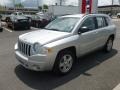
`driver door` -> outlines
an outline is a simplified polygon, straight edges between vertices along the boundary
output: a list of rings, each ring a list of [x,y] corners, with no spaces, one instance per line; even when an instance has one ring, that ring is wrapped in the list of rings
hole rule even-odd
[[[79,32],[80,32],[79,39],[79,47],[78,45],[79,49],[79,55],[85,54],[95,49],[97,47],[95,46],[97,42],[98,35],[96,31],[97,25],[96,26],[96,21],[95,17],[89,17],[85,19],[80,27]],[[82,28],[84,28],[86,27],[88,29],[82,30]]]

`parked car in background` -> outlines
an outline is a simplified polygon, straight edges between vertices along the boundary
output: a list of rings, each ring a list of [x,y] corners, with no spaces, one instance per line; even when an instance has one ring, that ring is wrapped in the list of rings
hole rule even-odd
[[[4,31],[3,30],[1,20],[0,23],[0,32]]]
[[[2,16],[1,20],[2,22],[6,22],[6,17],[4,16]]]
[[[19,15],[17,16],[23,15],[21,16],[25,15],[21,12],[15,12],[10,15]]]
[[[120,13],[117,13],[117,18],[120,18]]]
[[[32,22],[32,19],[33,15],[25,15],[26,19],[27,17],[31,25]]]
[[[30,24],[29,19],[24,16],[20,15],[10,15],[10,16],[6,18],[6,20],[8,27],[12,28],[13,30],[23,28],[30,29]]]
[[[52,71],[58,74],[66,74],[71,71],[73,66],[76,59],[77,58],[95,50],[99,49],[103,49],[105,52],[109,52],[112,50],[113,44],[116,34],[116,27],[112,22],[111,18],[107,15],[101,14],[91,14],[83,15],[85,14],[82,14],[78,15],[69,15],[60,17],[56,19],[51,22],[43,29],[36,31],[30,32],[26,34],[20,35],[17,43],[15,46],[15,51],[16,57],[20,63],[22,65],[26,68],[32,70],[37,71],[54,70]]]
[[[34,15],[33,17],[32,15],[32,19],[31,24],[33,27],[42,28],[46,26],[50,21],[51,20],[47,20],[47,19],[43,17],[38,15]]]

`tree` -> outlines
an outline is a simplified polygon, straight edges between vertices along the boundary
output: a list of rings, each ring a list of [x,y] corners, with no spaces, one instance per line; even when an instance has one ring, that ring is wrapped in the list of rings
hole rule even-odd
[[[19,8],[23,8],[24,6],[20,3],[16,4],[15,3],[15,7]]]
[[[42,9],[42,6],[38,6],[38,8],[41,12]]]
[[[60,3],[60,6],[63,5],[64,2],[65,4],[66,0],[58,0],[56,1]]]
[[[48,9],[48,5],[44,4],[43,7],[43,9]]]

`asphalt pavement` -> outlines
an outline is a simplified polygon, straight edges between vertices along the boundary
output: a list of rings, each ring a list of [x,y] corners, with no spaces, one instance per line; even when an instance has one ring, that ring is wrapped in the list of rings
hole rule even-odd
[[[53,74],[51,73],[53,72],[37,72],[28,70],[21,66],[16,59],[14,53],[14,46],[17,40],[17,37],[22,34],[28,32],[36,30],[37,29],[27,30],[11,31],[11,30],[4,28],[3,32],[0,32],[0,90],[54,90],[52,89],[59,90],[112,90],[117,86],[120,84],[120,20],[116,20],[118,19],[114,20],[113,20],[117,27],[117,35],[116,39],[114,43],[114,47],[113,51],[109,53],[105,53],[101,51],[97,51],[90,54],[81,58],[79,58],[79,60],[75,65],[75,66],[72,71],[72,72],[67,75],[63,76],[57,76]]]

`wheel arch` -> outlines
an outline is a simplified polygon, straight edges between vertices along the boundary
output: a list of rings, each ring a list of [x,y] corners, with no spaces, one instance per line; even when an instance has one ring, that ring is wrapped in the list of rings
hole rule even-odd
[[[75,46],[71,46],[66,48],[65,48],[61,50],[57,53],[57,56],[64,51],[72,51],[74,54],[76,58],[76,47]]]
[[[113,34],[111,34],[108,39],[111,38],[114,40],[115,39],[115,35]]]

